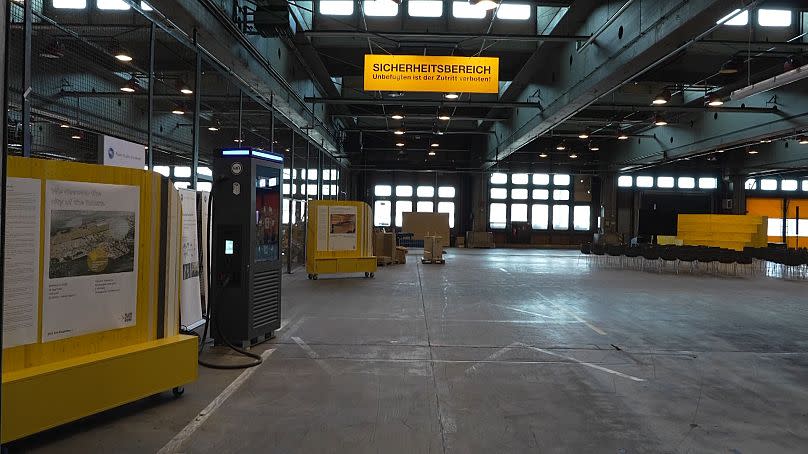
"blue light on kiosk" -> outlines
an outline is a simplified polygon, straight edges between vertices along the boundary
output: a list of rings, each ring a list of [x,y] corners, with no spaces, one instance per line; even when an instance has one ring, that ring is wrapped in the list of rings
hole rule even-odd
[[[278,162],[283,162],[283,157],[278,155],[272,154],[269,153],[256,150],[252,150],[252,155],[255,157],[272,160]]]
[[[223,149],[221,152],[223,157],[224,156],[247,156],[251,153],[249,149]]]

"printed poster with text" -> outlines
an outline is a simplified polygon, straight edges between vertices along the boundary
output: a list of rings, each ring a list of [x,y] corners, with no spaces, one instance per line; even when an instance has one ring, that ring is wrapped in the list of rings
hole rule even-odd
[[[329,250],[335,251],[348,250],[356,250],[357,246],[357,211],[355,206],[329,206]]]
[[[182,209],[182,278],[180,290],[180,324],[188,329],[192,329],[203,324],[203,319],[200,290],[200,266],[197,236],[198,232],[196,202],[196,191],[191,189],[179,189]]]
[[[45,211],[46,239],[44,245],[44,292],[42,318],[42,341],[46,342],[94,332],[133,326],[136,324],[140,187],[133,186],[48,180],[46,184]]]

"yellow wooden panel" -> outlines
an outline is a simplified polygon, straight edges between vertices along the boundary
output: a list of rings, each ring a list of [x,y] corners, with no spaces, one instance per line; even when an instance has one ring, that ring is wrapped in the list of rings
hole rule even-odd
[[[166,390],[193,382],[197,377],[197,336],[178,335],[171,337],[120,348],[3,374],[2,404],[3,422],[0,438],[4,443],[44,430]]]

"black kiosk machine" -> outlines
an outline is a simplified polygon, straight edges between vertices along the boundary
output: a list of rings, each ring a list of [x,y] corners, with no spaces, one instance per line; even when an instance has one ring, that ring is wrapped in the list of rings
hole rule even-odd
[[[251,148],[222,149],[213,160],[213,229],[211,249],[212,262],[213,324],[211,332],[217,344],[229,342],[245,347],[268,340],[281,325],[281,193],[283,156],[263,150]]]

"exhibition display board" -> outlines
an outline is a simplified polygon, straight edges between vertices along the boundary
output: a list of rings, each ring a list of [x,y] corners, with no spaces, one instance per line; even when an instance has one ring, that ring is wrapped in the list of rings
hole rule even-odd
[[[309,214],[307,228],[307,243],[306,268],[309,278],[316,279],[319,274],[350,273],[364,272],[366,277],[371,277],[377,268],[376,258],[373,254],[372,210],[365,202],[323,200],[323,201],[309,201]]]
[[[55,161],[13,157],[8,159],[8,206],[6,218],[2,377],[4,418],[0,438],[6,442],[194,381],[197,373],[197,338],[179,334],[179,290],[181,281],[182,219],[178,194],[161,175],[145,170]]]

